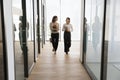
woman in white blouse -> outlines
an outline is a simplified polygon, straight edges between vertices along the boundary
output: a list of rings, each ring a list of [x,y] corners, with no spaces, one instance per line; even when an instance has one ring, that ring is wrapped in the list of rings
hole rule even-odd
[[[69,49],[71,46],[71,32],[73,31],[73,27],[70,23],[70,18],[68,16],[66,19],[66,22],[63,26],[62,31],[64,31],[64,51],[67,55],[69,51]]]
[[[52,21],[50,24],[51,35],[53,48],[53,52],[54,50],[56,55],[56,51],[58,47],[59,37],[59,24],[57,23],[58,17],[57,16],[53,16]]]

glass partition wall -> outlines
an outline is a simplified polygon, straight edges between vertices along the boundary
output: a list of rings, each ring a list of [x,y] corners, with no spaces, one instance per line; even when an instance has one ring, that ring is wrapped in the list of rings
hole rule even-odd
[[[24,80],[24,56],[22,48],[22,37],[21,22],[21,17],[19,16],[22,16],[22,5],[21,0],[13,0],[12,3],[13,1],[12,5],[13,19],[13,30],[14,40],[14,44],[15,58],[15,67],[16,71],[15,69],[16,73],[15,71],[16,75],[15,78],[16,76],[16,80]]]
[[[26,33],[27,45],[28,59],[28,68],[30,73],[32,67],[34,63],[34,46],[35,48],[34,43],[34,35],[35,37],[34,32],[34,27],[35,27],[33,23],[34,19],[33,21],[33,1],[31,0],[26,0],[26,4],[27,2],[26,7],[26,19],[27,17],[26,24]]]
[[[96,80],[100,80],[101,66],[101,58],[102,42],[102,34],[103,22],[104,6],[104,0],[86,0],[85,7],[85,21],[84,28],[85,26],[85,31],[84,35],[86,32],[85,38],[86,36],[85,40],[86,38],[85,42],[86,44],[84,45],[86,45],[85,49],[86,47],[85,51],[86,50],[85,52],[87,52],[83,55],[85,55],[85,65],[88,70],[91,74],[89,75],[93,76],[92,78]]]
[[[88,72],[93,80],[119,80],[120,78],[120,56],[119,52],[120,42],[120,38],[119,34],[120,30],[119,24],[120,20],[120,0],[85,0],[85,23],[86,21],[84,28],[85,26],[85,30],[84,34],[86,33],[86,35],[84,35],[85,38],[84,42],[86,43],[83,45],[86,45],[84,51],[85,52],[84,55],[85,56],[84,61],[85,61],[84,64]]]
[[[37,17],[38,19],[37,12],[37,2],[36,0],[32,1],[34,0],[25,0],[27,1],[22,0],[23,2],[22,9],[23,7],[23,25],[26,27],[22,30],[26,32],[24,33],[23,34],[23,41],[25,41],[26,47],[24,44],[24,48],[27,48],[25,49],[24,50],[25,54],[24,56],[26,64],[25,63],[25,68],[27,68],[27,70],[25,70],[26,76],[27,78],[31,72],[34,65],[35,60],[36,61],[38,55],[38,51],[37,36]]]
[[[39,25],[38,23],[39,27],[39,37],[37,38],[41,38],[37,40],[40,42],[40,46],[38,43],[39,46],[38,47],[39,50],[37,51],[41,53],[42,49],[42,13],[41,15],[42,11],[42,6],[41,8],[42,4],[42,0],[38,0],[39,4],[38,6],[39,8],[38,7],[39,11],[38,9],[39,17],[38,15],[39,19]]]
[[[45,43],[46,37],[46,28],[49,28],[47,27],[46,26],[46,21],[47,23],[46,18],[46,0],[40,0],[42,1],[41,4],[41,17],[42,21],[41,19],[42,24],[41,22],[42,28],[41,29],[42,41],[42,49]]]
[[[38,44],[37,37],[38,39],[37,30],[38,25],[37,18],[38,20],[37,11],[37,1],[29,0],[25,0],[27,1],[22,0],[16,1],[18,0],[13,0],[12,10],[13,12],[13,29],[14,35],[13,33],[14,37],[15,57],[16,75],[16,80],[24,80],[24,77],[28,77],[34,65],[34,63],[36,60],[38,56]]]
[[[42,50],[42,0],[39,0],[39,23],[40,35],[40,53]]]
[[[108,41],[108,52],[107,50],[108,57],[107,72],[107,80],[119,80],[120,78],[120,0],[108,0],[107,6],[106,21],[106,41]]]

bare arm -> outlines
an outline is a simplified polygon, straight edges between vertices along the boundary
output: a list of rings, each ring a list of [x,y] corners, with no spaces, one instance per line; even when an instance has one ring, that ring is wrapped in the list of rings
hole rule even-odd
[[[50,26],[49,24],[50,27],[51,32],[52,30],[52,23],[50,23]]]
[[[56,29],[58,32],[59,28],[59,24],[57,22],[57,27]]]
[[[57,23],[54,24],[50,23],[50,30],[53,31],[58,31],[59,29],[59,24]],[[54,26],[56,27],[53,27]]]
[[[73,30],[73,26],[71,24],[71,33]]]
[[[65,25],[63,25],[62,31],[65,31]]]

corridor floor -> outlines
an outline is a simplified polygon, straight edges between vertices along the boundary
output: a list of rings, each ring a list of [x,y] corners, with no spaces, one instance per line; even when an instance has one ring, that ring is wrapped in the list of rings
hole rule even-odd
[[[51,43],[47,42],[43,49],[42,48],[42,53],[40,54],[36,64],[29,77],[28,80],[92,80],[89,77],[87,73],[80,62],[79,63],[79,59],[80,55],[79,56],[80,51],[79,42],[72,42],[72,45],[70,50],[69,55],[67,55],[64,53],[64,49],[63,45],[64,46],[63,42],[60,42],[59,45],[56,56],[52,51],[52,48]]]

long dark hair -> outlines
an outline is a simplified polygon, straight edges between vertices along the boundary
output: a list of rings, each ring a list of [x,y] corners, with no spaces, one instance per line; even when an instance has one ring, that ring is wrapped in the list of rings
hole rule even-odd
[[[57,16],[53,16],[52,21],[53,23],[56,22],[56,18],[59,18]]]

